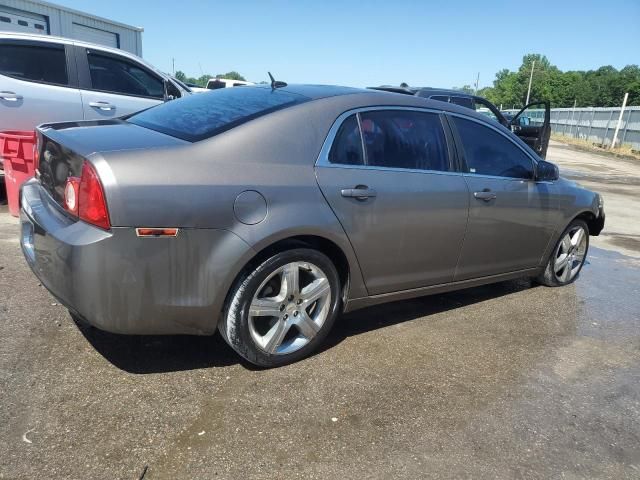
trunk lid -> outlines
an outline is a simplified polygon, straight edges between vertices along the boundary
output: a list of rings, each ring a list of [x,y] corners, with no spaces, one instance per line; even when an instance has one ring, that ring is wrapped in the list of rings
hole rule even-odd
[[[83,163],[92,154],[114,151],[159,148],[182,145],[188,142],[117,119],[102,121],[68,122],[42,125],[37,129],[39,161],[37,166],[36,177],[42,186],[58,204],[64,206],[64,191],[68,178],[81,176]]]

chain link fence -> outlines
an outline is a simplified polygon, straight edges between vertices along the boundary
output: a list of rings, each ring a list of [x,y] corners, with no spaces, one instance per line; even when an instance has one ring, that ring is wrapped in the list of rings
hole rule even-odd
[[[591,142],[605,147],[611,145],[616,126],[620,113],[620,107],[590,107],[588,108],[557,108],[551,109],[551,128],[554,133]],[[630,145],[635,150],[640,151],[640,106],[625,107],[616,143],[617,146]],[[524,113],[529,118],[532,125],[541,124],[544,117],[544,109],[531,109]],[[504,110],[508,113],[515,114],[518,110]]]

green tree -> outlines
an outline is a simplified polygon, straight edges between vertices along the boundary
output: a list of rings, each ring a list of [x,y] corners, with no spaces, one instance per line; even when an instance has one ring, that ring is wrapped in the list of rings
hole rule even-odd
[[[617,106],[621,104],[625,92],[629,92],[629,105],[640,105],[640,68],[636,65],[628,65],[619,71],[611,66],[603,66],[595,70],[585,71],[571,71],[563,72],[549,62],[546,56],[538,54],[528,54],[523,56],[522,63],[516,72],[504,69],[497,72],[492,87],[483,88],[479,93],[497,105],[501,105],[505,108],[516,108],[524,106],[532,67],[534,60],[535,64],[533,72],[530,101],[549,100],[552,107],[572,107],[575,103],[578,107],[595,106]]]
[[[187,80],[186,74],[183,72],[179,70],[175,72],[175,78],[181,81],[182,82],[186,82]]]
[[[220,74],[216,75],[216,78],[222,78],[229,79],[233,80],[246,81],[245,77],[244,77],[236,71],[231,71],[229,72],[224,74]]]
[[[464,92],[468,94],[473,94],[475,93],[475,89],[469,85],[465,85],[462,87],[454,87],[454,90],[459,90]]]
[[[206,87],[207,83],[208,83],[209,79],[214,78],[212,75],[208,74],[204,74],[197,78],[194,83],[195,83],[202,87]]]

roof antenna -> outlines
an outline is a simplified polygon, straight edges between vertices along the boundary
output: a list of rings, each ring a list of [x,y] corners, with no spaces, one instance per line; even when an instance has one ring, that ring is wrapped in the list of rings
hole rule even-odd
[[[274,90],[278,88],[286,87],[288,83],[281,81],[277,81],[270,72],[268,72],[271,82],[271,88]]]

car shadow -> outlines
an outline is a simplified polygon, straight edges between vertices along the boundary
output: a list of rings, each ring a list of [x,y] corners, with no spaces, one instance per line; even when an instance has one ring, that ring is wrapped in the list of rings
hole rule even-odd
[[[171,372],[216,367],[222,367],[239,364],[250,370],[261,370],[237,355],[225,342],[220,335],[202,337],[182,335],[166,336],[131,336],[115,334],[99,330],[74,319],[80,331],[91,345],[106,359],[115,366],[130,373],[141,374]],[[537,286],[528,279],[520,279],[408,300],[399,301],[367,308],[343,315],[336,323],[322,346],[314,355],[334,347],[347,338],[377,329],[384,328],[407,321],[453,310],[484,301],[519,292]]]
[[[141,374],[171,372],[216,367],[223,367],[236,364],[242,361],[239,356],[227,345],[220,335],[206,336],[174,335],[127,335],[115,334],[100,330],[73,318],[79,329],[86,339],[102,356],[119,369],[132,373]]]
[[[318,353],[331,348],[340,343],[347,338],[377,329],[384,328],[408,321],[450,311],[533,288],[538,288],[538,284],[527,278],[512,280],[444,293],[388,303],[362,309],[343,315],[336,323]]]

